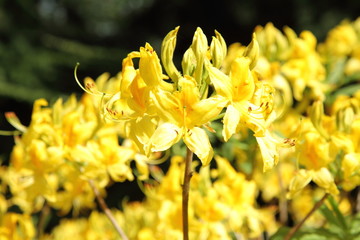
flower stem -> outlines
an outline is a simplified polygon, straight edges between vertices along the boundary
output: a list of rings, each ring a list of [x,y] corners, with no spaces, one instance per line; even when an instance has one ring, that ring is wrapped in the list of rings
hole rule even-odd
[[[182,213],[183,233],[183,240],[188,240],[189,238],[188,216],[188,206],[189,196],[190,180],[192,176],[191,168],[191,164],[193,156],[193,152],[188,148],[187,147],[187,152],[185,160],[184,183],[183,181],[182,192]]]
[[[288,208],[284,184],[282,179],[281,172],[281,163],[279,163],[277,168],[277,172],[279,183],[280,191],[279,204],[280,222],[284,225],[287,223],[288,219]]]
[[[284,239],[285,240],[290,240],[293,236],[300,228],[311,215],[321,206],[329,195],[327,192],[314,206],[308,214],[297,224],[290,230]]]
[[[356,204],[356,208],[354,209],[356,209],[356,213],[359,213],[360,211],[360,187],[357,188]]]
[[[94,180],[90,180],[88,181],[94,193],[101,208],[104,212],[108,218],[111,222],[114,227],[123,240],[128,240],[128,238],[122,229],[118,224],[115,218],[108,207],[104,200],[100,194],[99,190],[98,190],[93,181]]]
[[[49,205],[45,202],[40,214],[39,219],[37,226],[37,239],[41,239],[43,236],[47,218],[48,217],[50,213],[50,209]]]

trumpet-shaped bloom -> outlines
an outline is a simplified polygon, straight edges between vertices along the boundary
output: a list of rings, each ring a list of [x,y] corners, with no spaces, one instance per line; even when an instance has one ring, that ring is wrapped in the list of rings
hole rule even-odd
[[[317,170],[309,170],[303,169],[299,170],[299,171],[290,182],[289,191],[287,195],[288,199],[293,197],[312,181],[314,181],[318,186],[322,188],[328,193],[335,195],[339,194],[339,191],[334,181],[334,179],[332,175],[328,169],[324,167]]]
[[[153,93],[154,102],[158,110],[159,116],[162,122],[151,137],[147,149],[148,152],[163,151],[169,148],[181,139],[183,139],[188,148],[197,155],[204,165],[208,164],[212,158],[213,152],[209,139],[205,131],[200,127],[208,122],[212,119],[218,116],[224,106],[224,100],[221,96],[216,96],[201,100],[199,91],[193,78],[188,75],[179,79],[179,90],[172,93],[160,90]]]
[[[243,124],[253,130],[257,136],[263,136],[265,129],[265,120],[262,109],[262,106],[257,106],[251,102],[254,95],[257,81],[255,74],[249,69],[250,60],[244,57],[241,57],[234,60],[232,64],[231,70],[229,75],[224,74],[218,69],[214,67],[208,67],[209,75],[212,82],[217,93],[227,99],[228,103],[223,122],[224,122],[223,135],[226,142],[236,131],[239,124]]]

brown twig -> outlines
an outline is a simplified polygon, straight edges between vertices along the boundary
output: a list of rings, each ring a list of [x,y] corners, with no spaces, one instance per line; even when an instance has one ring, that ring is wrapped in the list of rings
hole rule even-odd
[[[184,179],[182,189],[182,213],[183,233],[183,240],[188,240],[189,238],[188,216],[188,206],[189,196],[190,180],[192,176],[191,168],[191,164],[193,156],[193,152],[188,148],[187,147],[187,152],[185,160],[185,164]]]
[[[49,205],[45,202],[40,214],[39,219],[37,226],[37,237],[38,239],[42,238],[43,234],[44,234],[44,230],[46,222],[46,218],[49,216],[50,210]]]
[[[290,230],[284,239],[285,240],[290,240],[293,236],[300,228],[311,215],[321,206],[329,195],[327,192],[314,206],[308,214],[297,224]]]
[[[280,192],[279,202],[279,206],[280,222],[285,225],[287,223],[288,219],[288,208],[285,190],[284,183],[282,179],[280,167],[281,167],[281,164],[279,162],[277,169],[276,168],[279,182]]]
[[[115,218],[108,207],[104,200],[100,194],[99,190],[98,190],[93,181],[94,180],[90,180],[88,181],[94,193],[101,208],[104,212],[112,224],[123,240],[128,240],[128,238],[122,229],[118,224]]]
[[[360,212],[360,187],[358,187],[357,189],[356,204],[355,210],[357,214],[358,213]]]

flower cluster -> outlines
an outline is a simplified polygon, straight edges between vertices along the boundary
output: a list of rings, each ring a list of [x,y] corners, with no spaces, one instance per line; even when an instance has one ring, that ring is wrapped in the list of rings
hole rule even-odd
[[[213,157],[213,150],[207,134],[203,127],[211,131],[211,122],[223,117],[223,137],[225,141],[244,127],[251,129],[259,140],[261,149],[264,153],[264,170],[268,170],[275,165],[278,160],[277,152],[272,145],[267,144],[269,134],[267,120],[272,112],[274,91],[271,85],[258,80],[258,74],[254,69],[259,53],[259,49],[255,34],[245,53],[232,61],[230,73],[226,74],[220,70],[227,53],[227,47],[221,35],[216,31],[209,46],[205,35],[199,27],[194,35],[192,44],[185,53],[182,60],[182,72],[176,68],[173,59],[176,43],[176,39],[179,28],[177,27],[166,36],[162,44],[161,58],[163,65],[161,65],[158,55],[148,42],[138,51],[130,53],[123,61],[120,84],[120,90],[104,103],[104,118],[119,122],[123,127],[123,135],[133,141],[138,147],[140,151],[148,156],[150,153],[167,150],[181,139],[191,151],[195,153],[204,165],[208,165]],[[96,94],[96,85],[86,82],[85,87],[87,92]],[[133,59],[138,59],[138,68],[134,67]],[[167,74],[163,73],[163,68]]]
[[[256,201],[257,191],[255,182],[251,180],[246,180],[245,175],[236,171],[227,160],[216,156],[217,169],[211,170],[209,166],[202,168],[199,173],[194,173],[192,185],[190,192],[190,225],[190,239],[232,239],[230,232],[234,236],[247,238],[258,237],[264,230],[273,233],[277,229],[273,208],[260,209],[256,207]],[[153,169],[161,180],[160,185],[145,185],[146,199],[143,203],[135,202],[124,204],[122,212],[114,211],[114,215],[127,233],[129,238],[142,240],[151,239],[182,239],[181,214],[181,178],[184,166],[182,157],[176,156],[171,159],[171,166],[164,176],[157,167]],[[110,225],[106,226],[105,216],[93,212],[88,220],[82,219],[72,221],[64,220],[60,226],[54,230],[55,240],[57,236],[75,235],[82,239],[86,236],[91,234],[99,236],[104,229],[108,229],[107,236],[111,239],[115,239],[116,235]],[[102,230],[93,227],[93,225],[102,226]]]
[[[10,112],[6,114],[7,120],[23,134],[15,137],[15,144],[10,159],[10,164],[2,175],[2,179],[9,187],[12,197],[9,206],[17,205],[26,213],[38,212],[43,207],[45,203],[59,210],[65,215],[72,209],[76,216],[82,208],[93,208],[95,196],[87,181],[93,180],[101,190],[113,182],[121,182],[134,179],[133,171],[130,166],[131,160],[135,161],[138,167],[139,179],[146,179],[148,175],[147,161],[150,159],[138,153],[136,146],[126,139],[121,145],[118,138],[120,131],[116,125],[104,122],[101,118],[98,106],[97,99],[93,99],[91,95],[85,94],[78,102],[73,94],[65,103],[61,98],[57,100],[52,107],[48,107],[47,101],[43,99],[35,101],[30,125],[27,127],[22,125],[14,113]],[[112,79],[106,84],[110,86],[113,82],[118,83],[118,79]],[[105,75],[99,78],[99,84],[107,78]]]

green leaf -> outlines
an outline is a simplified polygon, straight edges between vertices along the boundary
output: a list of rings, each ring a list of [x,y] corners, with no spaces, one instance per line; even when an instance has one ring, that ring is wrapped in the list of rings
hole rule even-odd
[[[360,84],[352,84],[347,86],[346,86],[337,90],[336,91],[336,92],[332,94],[327,96],[326,99],[326,105],[330,105],[333,104],[333,103],[337,97],[343,95],[350,96],[352,95],[359,90],[360,90]]]
[[[360,89],[360,84],[353,84],[342,88],[337,91],[336,92],[334,96],[336,97],[340,95],[352,95],[357,91]]]
[[[339,84],[339,83],[342,78],[344,74],[344,69],[346,62],[346,58],[341,58],[343,59],[339,59],[335,64],[334,67],[330,70],[328,75],[326,79],[326,82],[330,84]]]
[[[309,235],[315,235],[324,237],[328,240],[332,239],[337,240],[342,238],[342,236],[341,232],[339,233],[337,233],[328,229],[324,228],[318,228],[316,229],[309,229],[302,231],[303,236],[304,235],[308,234]]]
[[[354,236],[358,236],[358,238],[353,238],[356,239],[360,239],[360,213],[358,213],[350,222],[349,230],[350,234],[352,234]]]
[[[346,84],[360,80],[360,72],[356,72],[351,75],[345,77],[344,80],[344,84]]]
[[[327,229],[323,228],[314,229],[310,228],[302,229],[301,227],[294,235],[291,239],[294,240],[335,240],[342,239],[341,235],[334,233]],[[283,240],[290,230],[290,228],[288,227],[281,227],[274,235],[270,237],[270,240]]]
[[[337,226],[339,225],[339,223],[337,219],[333,213],[326,205],[322,205],[320,208],[320,211],[322,214],[326,219],[329,223],[330,224]]]
[[[316,234],[307,234],[299,238],[296,239],[300,240],[328,240],[328,238],[324,236]]]
[[[288,227],[282,227],[280,228],[279,228],[277,232],[269,238],[271,239],[269,240],[283,240],[288,232],[289,232],[290,228]]]
[[[339,211],[338,205],[334,199],[332,198],[334,197],[329,196],[328,200],[331,205],[331,206],[336,217],[341,226],[342,230],[343,228],[344,232],[346,232],[348,231],[348,227],[345,219],[343,215],[340,210]]]

